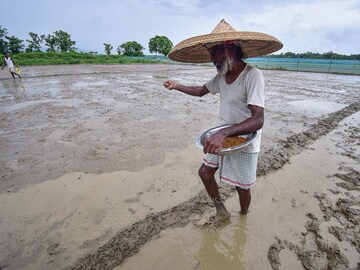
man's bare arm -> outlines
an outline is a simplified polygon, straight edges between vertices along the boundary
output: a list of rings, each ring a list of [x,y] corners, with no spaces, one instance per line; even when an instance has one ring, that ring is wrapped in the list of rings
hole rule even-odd
[[[205,85],[201,86],[190,86],[179,84],[173,81],[169,80],[164,82],[163,86],[169,90],[176,90],[186,94],[194,96],[198,96],[200,97],[205,95],[209,93],[209,91]]]

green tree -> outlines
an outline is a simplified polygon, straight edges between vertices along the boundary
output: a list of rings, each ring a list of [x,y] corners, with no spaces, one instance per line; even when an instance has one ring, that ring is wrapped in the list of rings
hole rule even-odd
[[[48,46],[47,52],[56,52],[56,46],[57,42],[55,36],[50,34],[44,38],[45,42],[45,45]]]
[[[30,40],[26,40],[29,44],[26,50],[26,52],[31,52],[35,51],[36,52],[40,52],[41,50],[41,45],[44,41],[45,35],[41,35],[39,36],[38,34],[31,32],[29,32],[29,34],[31,38]]]
[[[161,54],[165,56],[170,52],[173,47],[173,43],[165,36],[160,36],[156,35],[155,37],[151,38],[148,45],[149,45],[149,49],[150,53],[157,53]]]
[[[8,47],[8,43],[5,39],[5,37],[6,37],[8,33],[7,34],[7,29],[2,27],[0,24],[0,53],[5,53],[7,51]]]
[[[294,53],[290,52],[286,52],[284,55],[285,58],[297,58],[297,55]]]
[[[134,57],[144,56],[143,52],[144,48],[142,45],[135,41],[128,41],[118,46],[117,51],[119,55]]]
[[[76,48],[72,46],[77,42],[71,40],[71,35],[64,31],[60,30],[54,32],[53,35],[49,35],[43,39],[45,40],[45,45],[48,46],[47,52],[54,52],[58,51],[63,52],[71,52],[76,50]]]
[[[54,36],[56,40],[56,44],[61,52],[71,52],[76,50],[76,48],[72,46],[76,44],[76,42],[71,40],[71,35],[64,31],[60,30],[54,32]]]
[[[105,53],[108,55],[112,54],[111,53],[111,49],[112,51],[113,47],[112,45],[107,43],[103,43],[103,44],[105,48]]]
[[[16,54],[22,52],[25,46],[24,47],[23,41],[25,40],[21,40],[17,38],[14,36],[7,36],[5,37],[8,41],[8,49],[12,54]]]

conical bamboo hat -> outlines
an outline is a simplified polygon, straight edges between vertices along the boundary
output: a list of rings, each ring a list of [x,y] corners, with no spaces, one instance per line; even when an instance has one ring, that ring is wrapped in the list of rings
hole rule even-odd
[[[281,49],[283,45],[279,40],[272,36],[264,33],[243,31],[237,31],[223,19],[220,22],[210,34],[196,36],[185,40],[177,44],[167,56],[172,60],[181,62],[196,63],[202,63],[211,62],[210,56],[208,49],[213,46],[226,42],[231,42],[240,45],[245,58],[250,58],[257,57],[272,53]]]

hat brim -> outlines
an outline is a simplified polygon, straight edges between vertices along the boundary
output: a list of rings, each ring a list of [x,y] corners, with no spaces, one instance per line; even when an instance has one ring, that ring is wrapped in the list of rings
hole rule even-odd
[[[170,52],[168,56],[171,60],[190,63],[204,63],[211,62],[210,53],[209,55],[208,49],[213,46],[226,42],[232,42],[241,46],[244,58],[250,58],[262,56],[272,53],[281,49],[283,45],[279,40],[272,36],[267,34],[258,32],[237,31],[235,32],[227,32],[207,34],[194,37],[185,40],[176,45]]]

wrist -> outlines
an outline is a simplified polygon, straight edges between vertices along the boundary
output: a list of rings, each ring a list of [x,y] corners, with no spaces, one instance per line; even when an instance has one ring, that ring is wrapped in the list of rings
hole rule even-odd
[[[221,136],[223,137],[224,140],[225,138],[231,136],[230,132],[228,130],[224,129],[223,129],[219,131]]]

